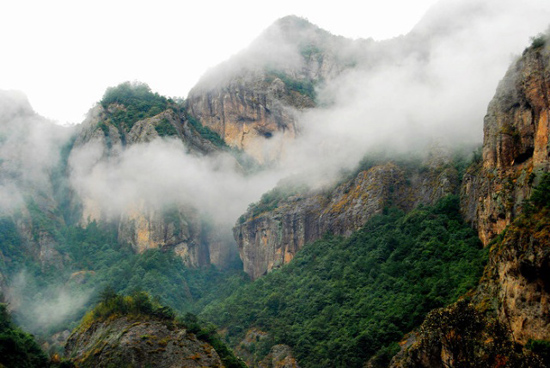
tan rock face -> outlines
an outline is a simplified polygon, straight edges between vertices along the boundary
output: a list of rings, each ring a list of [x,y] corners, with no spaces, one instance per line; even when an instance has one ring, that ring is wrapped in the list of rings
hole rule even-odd
[[[296,92],[288,91],[284,83],[278,78],[273,78],[261,72],[257,72],[244,76],[232,81],[226,86],[219,87],[206,91],[200,91],[200,86],[191,92],[187,102],[190,113],[199,119],[201,123],[219,134],[229,146],[243,150],[256,159],[259,163],[266,163],[277,159],[282,154],[285,141],[294,139],[296,134],[296,112],[300,109],[314,106],[313,100]]]
[[[549,102],[548,89],[550,85],[550,57],[547,49],[539,48],[529,50],[512,66],[499,86],[496,94],[490,104],[485,118],[484,131],[483,162],[481,166],[466,175],[462,191],[463,206],[466,218],[474,223],[484,244],[488,244],[491,239],[498,234],[522,211],[523,201],[529,197],[532,185],[537,183],[536,175],[550,168],[548,137],[549,121],[548,116]]]
[[[95,322],[87,329],[72,334],[67,341],[66,348],[66,355],[79,367],[107,367],[118,366],[147,367],[151,366],[168,367],[223,367],[221,360],[212,346],[183,329],[173,329],[159,321],[137,321],[122,316],[116,319],[103,322]]]
[[[82,211],[79,223],[84,226],[93,221],[101,222],[114,221],[118,227],[118,238],[120,242],[130,244],[136,252],[141,253],[149,249],[171,249],[183,259],[187,265],[195,267],[212,264],[224,267],[236,257],[236,249],[228,249],[228,243],[215,234],[206,234],[207,225],[201,220],[199,211],[191,206],[180,205],[163,208],[142,202],[132,203],[130,207],[121,212],[113,213],[105,210],[97,201],[83,193],[78,193],[78,201]],[[131,145],[148,143],[159,138],[158,126],[169,124],[175,133],[173,137],[182,141],[191,153],[199,155],[220,151],[217,147],[202,137],[188,122],[185,115],[170,109],[150,118],[137,121],[128,132],[111,124],[108,118],[109,114],[125,107],[112,105],[105,109],[99,104],[93,111],[77,137],[72,155],[88,151],[94,162],[115,158]]]
[[[202,123],[220,135],[229,146],[243,150],[260,163],[274,162],[284,154],[286,144],[295,137],[299,129],[296,125],[297,116],[302,111],[316,106],[314,87],[338,75],[356,62],[351,51],[353,41],[331,35],[306,21],[295,17],[287,17],[278,21],[259,38],[248,50],[223,64],[206,76],[190,91],[187,101],[187,110]]]
[[[548,212],[538,215],[528,223],[509,227],[503,241],[493,253],[492,260],[496,266],[492,271],[493,280],[498,286],[498,298],[500,303],[499,314],[500,319],[508,323],[515,341],[525,345],[529,339],[544,340],[550,340],[550,255],[548,247],[550,243],[550,225],[547,220]]]
[[[462,209],[466,219],[477,227],[481,239],[486,245],[498,235],[502,235],[491,247],[487,267],[477,289],[469,294],[470,298],[431,313],[420,329],[416,341],[393,359],[392,367],[412,367],[459,366],[465,361],[487,367],[508,366],[543,367],[542,361],[527,350],[522,350],[517,344],[525,345],[529,339],[550,341],[550,228],[548,209],[538,209],[526,214],[524,201],[530,197],[532,189],[540,180],[541,174],[550,170],[549,124],[548,111],[550,106],[548,92],[550,80],[550,56],[548,48],[529,48],[507,73],[489,107],[484,126],[483,160],[469,169],[464,178],[461,190]],[[471,326],[471,337],[464,338],[464,326]],[[464,310],[472,317],[469,325],[465,323]]]
[[[385,206],[393,205],[405,210],[409,210],[421,204],[432,204],[444,196],[453,193],[457,190],[458,179],[456,170],[448,165],[440,165],[422,170],[404,168],[392,163],[387,163],[362,171],[355,177],[341,184],[332,190],[319,191],[293,195],[280,201],[275,209],[257,214],[258,210],[253,207],[242,217],[234,228],[234,232],[245,271],[254,279],[291,261],[296,253],[306,244],[321,238],[327,232],[339,235],[347,236],[360,228],[373,216],[382,212]]]

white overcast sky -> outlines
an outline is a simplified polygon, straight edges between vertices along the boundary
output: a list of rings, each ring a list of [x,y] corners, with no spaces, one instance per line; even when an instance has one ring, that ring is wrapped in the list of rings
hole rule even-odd
[[[168,96],[184,97],[204,72],[241,50],[277,19],[290,14],[304,17],[334,34],[354,38],[386,39],[408,32],[436,0],[351,0],[325,1],[285,0],[264,2],[249,0],[199,0],[193,1],[159,0],[142,1],[116,0],[78,0],[64,1],[0,0],[0,35],[1,39],[0,76],[0,89],[13,89],[23,91],[27,96],[37,113],[62,123],[78,123],[93,104],[100,100],[106,88],[128,80],[138,80],[149,84],[153,90]]]

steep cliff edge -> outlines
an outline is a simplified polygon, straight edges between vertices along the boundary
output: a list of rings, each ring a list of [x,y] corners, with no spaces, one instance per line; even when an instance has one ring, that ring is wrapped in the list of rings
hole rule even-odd
[[[65,354],[76,367],[124,367],[128,366],[137,367],[157,366],[162,367],[222,367],[226,366],[245,367],[215,335],[196,326],[187,326],[175,320],[173,312],[168,308],[156,304],[145,293],[137,293],[131,296],[122,296],[115,294],[105,295],[102,301],[84,319],[78,328],[69,336],[65,348]],[[220,351],[220,355],[212,345],[216,345]]]
[[[382,212],[384,208],[390,205],[405,210],[410,210],[421,204],[430,205],[447,195],[454,193],[458,190],[458,172],[449,160],[435,160],[432,155],[423,165],[407,165],[407,162],[380,162],[370,165],[334,188],[311,190],[284,184],[263,196],[261,201],[254,205],[240,218],[234,229],[234,234],[245,270],[254,279],[289,262],[304,245],[319,239],[328,232],[337,235],[348,236],[359,229],[373,216]]]
[[[296,125],[297,114],[301,111],[316,106],[316,86],[340,73],[355,62],[348,49],[354,41],[334,36],[303,19],[293,16],[289,16],[279,20],[263,33],[249,48],[205,75],[190,92],[186,102],[189,112],[199,119],[201,123],[216,132],[231,146],[245,151],[261,163],[267,163],[278,160],[284,152],[286,141],[294,139],[299,129]]]
[[[525,51],[522,57],[512,65],[501,82],[494,97],[489,106],[484,125],[483,161],[481,165],[471,169],[465,177],[462,192],[463,205],[465,217],[478,229],[481,240],[486,244],[503,230],[522,211],[523,201],[529,197],[532,185],[537,184],[541,173],[550,169],[549,122],[549,101],[548,90],[550,86],[550,50],[543,45],[535,44]]]
[[[488,109],[484,127],[483,161],[471,167],[465,176],[461,191],[464,216],[477,227],[481,240],[490,247],[489,261],[479,285],[458,303],[431,313],[418,331],[403,348],[403,352],[394,358],[392,367],[458,367],[463,365],[478,367],[545,367],[550,365],[548,358],[550,335],[549,303],[550,297],[549,279],[550,271],[550,228],[549,217],[550,199],[549,152],[548,87],[550,80],[548,37],[539,37],[509,69]]]
[[[173,149],[195,156],[213,155],[225,152],[227,148],[221,139],[194,121],[180,104],[151,92],[148,86],[137,83],[126,83],[108,89],[101,103],[92,109],[87,119],[81,126],[69,158],[71,169],[71,180],[75,193],[73,207],[80,208],[79,223],[84,226],[93,221],[101,222],[112,221],[118,224],[119,242],[131,244],[135,251],[140,253],[148,249],[160,248],[171,249],[185,260],[186,264],[194,267],[213,263],[219,266],[224,266],[236,257],[236,250],[221,238],[217,239],[215,234],[205,234],[205,224],[198,209],[188,203],[165,203],[161,200],[151,202],[138,197],[130,203],[117,203],[127,194],[119,190],[118,196],[109,203],[104,198],[108,191],[103,192],[85,183],[94,178],[94,173],[108,170],[109,165],[115,165],[124,153],[133,147],[151,147],[162,140],[173,143]],[[144,166],[143,170],[150,169]]]
[[[60,205],[57,200],[61,175],[59,169],[63,148],[71,141],[72,129],[56,125],[34,112],[26,96],[16,91],[0,91],[0,213],[2,240],[0,273],[19,256],[27,256],[39,262],[42,267],[61,267],[63,262],[61,254],[56,250],[51,228],[43,226],[43,218],[46,217],[56,224],[65,222],[59,212]],[[11,230],[16,230],[17,234]]]

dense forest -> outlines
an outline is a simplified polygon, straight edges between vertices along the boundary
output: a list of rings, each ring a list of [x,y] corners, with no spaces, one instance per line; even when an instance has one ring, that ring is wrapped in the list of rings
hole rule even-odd
[[[372,219],[359,231],[347,239],[328,235],[323,239],[308,245],[287,265],[237,290],[229,297],[206,307],[200,316],[226,329],[227,337],[233,346],[244,338],[247,330],[253,327],[270,333],[268,337],[243,347],[261,359],[266,355],[273,344],[287,344],[292,347],[301,365],[305,367],[362,366],[366,360],[377,353],[380,366],[387,364],[396,351],[398,341],[408,332],[421,323],[427,312],[452,302],[476,285],[482,271],[486,257],[474,231],[460,219],[458,198],[450,195],[432,207],[420,207],[408,213],[389,208],[382,214]]]

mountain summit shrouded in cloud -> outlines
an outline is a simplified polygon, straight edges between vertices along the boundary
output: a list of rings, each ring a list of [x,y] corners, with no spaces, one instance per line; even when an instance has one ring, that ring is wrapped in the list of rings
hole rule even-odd
[[[548,28],[548,4],[537,1],[468,1],[448,0],[436,5],[409,34],[386,41],[352,40],[333,35],[302,18],[291,16],[278,20],[244,50],[204,75],[185,101],[173,100],[153,92],[145,84],[127,83],[108,89],[102,101],[92,108],[85,121],[75,128],[59,127],[33,113],[27,100],[19,94],[0,93],[0,205],[4,214],[15,218],[12,225],[22,233],[39,267],[71,270],[70,282],[83,284],[99,275],[104,262],[83,261],[72,268],[83,252],[71,250],[80,231],[108,232],[100,226],[107,225],[114,235],[105,241],[96,234],[103,247],[111,257],[155,254],[156,262],[166,255],[176,255],[178,267],[220,266],[233,267],[239,260],[232,228],[249,205],[289,176],[312,188],[332,185],[370,153],[384,151],[388,156],[426,154],[427,147],[439,145],[470,148],[481,143],[483,120],[487,105],[508,65],[528,45],[531,37]],[[145,266],[115,268],[127,288],[156,284],[145,277]],[[63,296],[52,300],[53,308],[66,312],[58,304],[81,306],[64,287],[70,283],[66,280],[48,290]],[[35,317],[41,308],[28,308],[31,317],[47,325],[48,319]],[[184,300],[198,298],[186,284]],[[115,91],[121,94],[119,100],[108,94]]]

